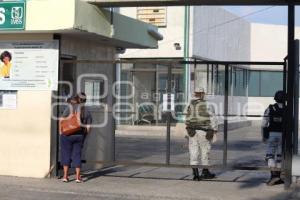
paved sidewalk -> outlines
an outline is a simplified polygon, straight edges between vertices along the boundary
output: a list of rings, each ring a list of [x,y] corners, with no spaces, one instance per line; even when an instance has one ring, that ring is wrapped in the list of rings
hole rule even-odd
[[[195,182],[190,180],[190,170],[186,169],[155,168],[145,167],[125,168],[112,169],[105,171],[95,172],[85,175],[86,183],[78,184],[73,181],[67,183],[63,183],[58,179],[43,179],[21,178],[0,176],[0,200],[53,200],[85,199],[89,200],[108,199],[134,200],[139,199],[148,200],[152,199],[181,200],[228,200],[269,200],[300,199],[298,188],[294,189],[294,193],[284,191],[283,185],[279,186],[269,187],[264,184],[267,179],[267,173],[263,172],[236,171],[228,172],[217,172],[219,177],[216,180]]]
[[[81,184],[76,184],[74,180],[69,183],[63,183],[58,179],[41,179],[21,178],[0,176],[0,200],[95,200],[103,199],[108,200],[155,200],[159,199],[166,200],[273,200],[300,200],[300,189],[295,187],[288,192],[283,189],[283,185],[270,187],[265,184],[269,177],[269,172],[257,171],[214,171],[217,175],[216,179],[208,181],[203,181],[197,182],[191,181],[191,169],[134,166],[128,167],[116,166],[111,168],[93,172],[85,172],[84,176],[85,182]],[[229,133],[228,151],[228,164],[242,164],[246,166],[265,166],[264,156],[265,154],[265,146],[260,140],[260,136],[259,127],[249,127],[241,129],[235,130]],[[116,137],[116,156],[117,160],[126,160],[138,162],[165,163],[165,137],[125,136]],[[187,141],[183,138],[172,138],[171,143],[171,162],[177,164],[189,164],[189,159],[188,150],[185,146]],[[213,147],[211,154],[211,162],[222,163],[223,145],[221,135],[218,142]]]

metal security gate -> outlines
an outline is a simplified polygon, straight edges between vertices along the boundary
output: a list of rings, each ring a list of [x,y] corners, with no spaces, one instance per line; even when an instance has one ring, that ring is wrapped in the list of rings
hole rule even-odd
[[[144,60],[128,59],[119,61],[89,61],[67,60],[61,61],[68,65],[79,65],[96,67],[115,66],[120,78],[107,85],[108,94],[114,93],[113,101],[109,102],[107,97],[101,97],[99,102],[99,96],[88,100],[94,110],[93,103],[98,102],[102,106],[108,103],[113,107],[117,105],[114,109],[102,109],[95,111],[96,121],[101,122],[106,113],[111,118],[111,122],[101,127],[97,127],[96,131],[87,142],[91,143],[88,152],[109,152],[107,153],[85,157],[86,169],[93,168],[100,168],[113,165],[167,167],[180,168],[190,168],[187,144],[184,134],[186,136],[184,121],[189,99],[185,98],[183,82],[185,67],[190,67],[191,96],[195,87],[203,85],[207,91],[207,95],[210,101],[215,103],[217,110],[216,114],[219,118],[219,125],[218,142],[213,146],[211,163],[208,168],[227,170],[256,170],[269,171],[264,161],[265,146],[261,143],[259,125],[249,123],[255,119],[258,123],[263,116],[263,110],[256,114],[249,114],[246,105],[249,91],[249,79],[257,80],[251,76],[251,66],[278,66],[276,80],[280,80],[277,89],[287,89],[287,59],[283,62],[229,62],[203,61],[194,59],[186,60]],[[93,77],[84,82],[85,87],[93,86],[91,91],[101,91],[90,95],[102,96],[102,92],[106,86],[102,84],[107,80],[101,78]],[[285,171],[289,165],[288,154],[289,148],[284,148],[285,160]],[[102,135],[112,127],[116,128],[114,135]],[[59,153],[59,143],[55,150]],[[238,107],[246,108],[246,112]],[[59,166],[59,156],[56,161]],[[284,137],[285,145],[287,145],[287,141]],[[208,166],[199,165],[200,168]],[[107,154],[113,156],[107,158]]]
[[[241,135],[236,131],[240,128],[247,127],[250,118],[261,118],[263,111],[259,114],[249,114],[236,108],[237,103],[241,103],[240,107],[245,105],[239,99],[245,100],[247,97],[247,81],[249,77],[249,72],[250,66],[278,66],[282,73],[284,66],[285,62],[213,62],[194,60],[187,61],[177,60],[135,60],[133,59],[120,61],[121,82],[124,85],[119,88],[120,95],[130,96],[130,98],[119,98],[120,108],[115,114],[119,116],[116,120],[117,126],[115,138],[115,160],[108,163],[112,164],[177,167],[190,168],[188,153],[186,146],[184,151],[180,148],[187,145],[183,138],[185,134],[184,123],[185,109],[188,104],[184,98],[182,81],[183,77],[184,66],[188,65],[192,70],[191,76],[196,87],[196,80],[207,83],[206,88],[211,99],[217,103],[218,112],[217,114],[220,120],[219,136],[220,140],[218,145],[213,164],[209,168],[229,169],[252,170],[268,170],[263,160],[264,148],[259,147],[260,157],[254,157],[256,161],[260,159],[259,163],[251,163],[251,160],[245,160],[246,162],[235,163],[236,159],[232,156],[241,148],[244,152],[252,150],[242,138],[235,143],[241,142],[236,147],[230,145],[231,135]],[[281,85],[277,90],[285,88],[284,84],[283,77],[287,77],[283,73],[281,76]],[[258,131],[256,131],[256,137],[254,143],[257,144],[260,140],[257,135]],[[98,161],[91,162],[104,163],[108,161]],[[201,72],[198,75],[197,70]]]

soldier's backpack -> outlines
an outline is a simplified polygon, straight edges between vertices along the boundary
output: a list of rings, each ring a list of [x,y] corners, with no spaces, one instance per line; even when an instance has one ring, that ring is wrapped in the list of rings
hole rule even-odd
[[[207,108],[207,104],[205,100],[193,100],[190,105],[188,109],[188,113],[186,121],[187,129],[202,130],[206,131],[211,130],[212,130],[211,124],[210,115]]]

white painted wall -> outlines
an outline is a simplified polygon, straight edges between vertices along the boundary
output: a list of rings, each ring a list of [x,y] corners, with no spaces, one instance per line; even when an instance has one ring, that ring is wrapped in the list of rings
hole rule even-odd
[[[153,58],[176,57],[183,57],[184,55],[183,51],[184,45],[184,7],[167,7],[167,27],[158,29],[159,33],[163,35],[164,39],[158,42],[158,49],[138,49],[126,50],[126,53],[121,55],[122,58]],[[126,16],[128,16],[136,19],[137,15],[137,8],[131,7],[133,8],[120,8],[120,13]],[[179,50],[175,50],[174,43],[179,43],[182,48]]]
[[[195,6],[193,14],[193,28],[192,32],[193,36],[192,44],[193,48],[193,56],[202,58],[210,60],[229,61],[250,61],[250,23],[244,19],[234,20],[239,18],[235,15],[225,10],[220,7],[214,6]]]
[[[261,24],[255,23],[251,23],[251,61],[277,61],[281,62],[287,54],[287,26],[283,25]],[[300,38],[300,27],[295,27],[295,39]]]
[[[73,28],[75,20],[75,0],[62,0],[64,1],[58,0],[27,0],[26,3],[26,26],[25,30],[29,31],[42,30],[46,31],[49,30],[56,30],[69,29]]]
[[[18,91],[17,96],[17,110],[0,110],[0,125],[1,129],[0,134],[1,139],[0,142],[0,175],[6,175],[28,177],[44,177],[50,169],[50,146],[51,104],[51,91]],[[0,34],[0,41],[27,40],[52,40],[52,34],[10,34],[8,35]]]
[[[242,19],[228,23],[230,21],[238,17],[218,6],[196,6],[191,8],[190,23],[190,32],[189,36],[190,40],[190,57],[194,56],[200,58],[211,60],[225,60],[246,61],[250,61],[250,23],[243,19]],[[143,58],[147,58],[180,57],[184,57],[184,15],[185,11],[184,7],[167,7],[167,28],[159,28],[159,32],[164,36],[164,40],[159,42],[159,48],[155,50],[148,49],[142,50],[128,50],[120,57]],[[129,17],[136,18],[137,15],[136,8],[121,8],[120,13]],[[174,43],[179,43],[182,48],[180,51],[174,49]]]

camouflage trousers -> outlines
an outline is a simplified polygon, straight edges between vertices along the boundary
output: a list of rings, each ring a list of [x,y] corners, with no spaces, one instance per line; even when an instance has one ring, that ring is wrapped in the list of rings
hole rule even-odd
[[[195,136],[191,137],[189,137],[189,147],[190,161],[190,165],[200,165],[200,164],[208,166],[209,164],[209,155],[211,148],[211,143],[210,141],[206,139],[206,132],[201,130],[197,130]],[[201,159],[201,164],[200,162]]]
[[[267,141],[267,145],[266,160],[268,163],[268,167],[272,168],[276,167],[277,168],[281,168],[282,154],[282,133],[280,132],[270,132],[270,135],[268,140]]]

